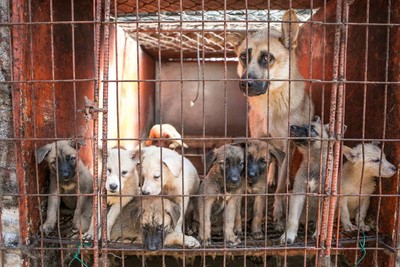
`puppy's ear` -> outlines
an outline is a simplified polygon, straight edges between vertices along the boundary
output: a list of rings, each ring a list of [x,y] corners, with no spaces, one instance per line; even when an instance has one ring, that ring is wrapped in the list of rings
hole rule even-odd
[[[180,206],[177,204],[167,199],[164,199],[165,202],[164,203],[165,211],[171,218],[172,223],[171,228],[174,229],[180,217]]]
[[[287,11],[286,11],[282,19],[282,32],[281,39],[280,39],[283,45],[288,49],[293,49],[297,47],[297,41],[299,29],[299,25],[298,21],[299,21],[295,11],[291,9]],[[291,23],[288,22],[290,21]]]
[[[52,149],[52,144],[48,144],[46,145],[41,147],[36,150],[36,157],[38,164],[42,162],[44,159],[49,153]]]
[[[206,167],[206,172],[207,174],[213,164],[217,158],[217,153],[214,148],[206,154],[205,159],[203,159],[204,163]]]
[[[163,157],[162,160],[164,164],[165,164],[174,176],[177,177],[181,172],[182,168],[182,164],[180,156],[179,158],[171,155],[169,155],[166,153],[164,153],[162,157]]]
[[[86,146],[86,143],[84,139],[70,139],[68,143],[70,146],[77,150],[79,150],[81,146]]]
[[[140,163],[139,148],[140,147],[137,147],[131,150],[129,150],[129,154],[131,159],[134,163],[138,164]]]
[[[372,145],[379,146],[380,144],[380,142],[376,140],[375,140],[371,142]]]
[[[313,122],[320,123],[321,122],[321,118],[317,115],[315,115],[313,119]]]
[[[343,154],[350,162],[354,163],[356,161],[357,157],[358,156],[354,153],[353,149],[347,146],[343,145],[342,149],[343,153]]]
[[[225,41],[232,44],[236,53],[238,54],[238,49],[241,44],[242,44],[246,37],[246,36],[241,33],[235,32],[237,33],[231,33],[227,34]]]

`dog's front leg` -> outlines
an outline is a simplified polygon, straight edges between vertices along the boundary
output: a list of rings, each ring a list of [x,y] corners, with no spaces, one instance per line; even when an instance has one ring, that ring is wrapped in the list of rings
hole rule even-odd
[[[236,205],[235,220],[234,228],[234,232],[237,236],[241,237],[242,235],[242,222],[241,211],[242,197],[240,196],[238,201]]]
[[[122,207],[119,202],[110,207],[110,209],[107,215],[107,240],[110,240],[111,232],[112,228],[114,225],[119,215],[122,211]]]
[[[297,235],[300,217],[302,213],[306,196],[305,195],[307,188],[307,180],[303,180],[304,177],[296,177],[295,180],[293,190],[293,194],[290,198],[289,211],[287,228],[285,233],[281,237],[281,244],[285,244],[285,240],[288,243],[293,243]],[[299,172],[302,170],[300,168]]]
[[[265,196],[261,195],[259,196],[255,196],[255,198],[253,206],[253,211],[252,226],[251,226],[253,238],[258,240],[264,238],[263,233],[261,228],[263,215],[264,215],[265,205]],[[262,192],[255,192],[259,194],[264,194],[265,190],[260,191]]]
[[[340,214],[341,220],[342,225],[345,231],[353,231],[357,229],[356,226],[351,223],[350,218],[350,214],[348,208],[348,197],[343,197],[341,200]]]
[[[367,214],[367,211],[369,207],[370,202],[370,198],[368,197],[361,197],[360,207],[359,208],[355,218],[356,225],[361,229],[359,230],[366,232],[366,231],[370,231],[370,227],[369,226],[365,224],[365,218]]]
[[[228,246],[235,246],[241,243],[240,238],[234,234],[234,229],[236,216],[238,201],[241,201],[241,197],[231,197],[227,202],[225,209],[224,220],[224,235]]]
[[[42,226],[41,227],[42,232],[46,235],[49,235],[54,229],[57,219],[58,215],[58,211],[60,204],[60,196],[58,195],[57,188],[57,184],[55,180],[56,178],[51,176],[50,179],[50,186],[48,200],[47,215],[46,220]]]
[[[275,230],[279,231],[283,231],[284,229],[283,212],[285,196],[279,194],[285,193],[289,182],[287,170],[289,166],[289,163],[293,157],[294,151],[294,146],[291,141],[289,144],[289,153],[285,153],[285,157],[279,169],[279,172],[277,186],[274,198],[273,217],[275,225]]]
[[[211,217],[210,219],[212,206],[215,201],[215,197],[200,197],[199,200],[198,204],[199,210],[199,237],[200,243],[201,241],[203,245],[207,246],[211,245]]]

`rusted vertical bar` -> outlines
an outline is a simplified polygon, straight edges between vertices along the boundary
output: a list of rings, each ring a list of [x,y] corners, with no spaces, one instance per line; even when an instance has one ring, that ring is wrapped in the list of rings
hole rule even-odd
[[[339,161],[337,148],[340,143],[337,139],[335,142],[329,140],[328,153],[326,165],[325,184],[324,191],[326,195],[323,205],[322,222],[320,230],[321,247],[322,246],[326,248],[322,250],[322,258],[318,265],[330,265],[330,258],[329,260],[331,242],[332,238],[328,236],[328,232],[332,235],[333,219],[330,223],[330,215],[332,208],[334,213],[335,205],[330,208],[331,203],[335,204],[336,199],[336,195],[332,196],[332,189],[336,190],[337,186],[338,160]],[[330,108],[329,131],[330,139],[335,136],[337,104],[337,99],[339,87],[339,83],[343,77],[339,77],[339,64],[341,37],[342,8],[342,0],[337,0],[336,7],[336,22],[337,24],[335,33],[334,46],[333,72],[332,77],[333,82],[332,87]],[[341,109],[343,107],[337,107]],[[333,150],[335,145],[335,151]]]
[[[104,22],[105,20],[104,31],[104,38],[103,79],[103,107],[106,111],[108,108],[108,89],[109,83],[108,79],[109,75],[109,28],[110,26],[108,22],[110,21],[110,0],[106,0],[105,3]],[[107,208],[106,193],[105,189],[106,177],[107,146],[108,118],[107,111],[103,113],[102,136],[103,137],[102,144],[103,149],[102,152],[102,169],[101,186],[100,190],[101,194],[101,208],[102,214],[106,214]],[[107,241],[107,216],[102,216],[101,220],[102,230],[102,262],[103,266],[107,267],[107,251],[106,247]]]
[[[95,38],[94,49],[95,74],[94,87],[94,101],[99,104],[100,69],[100,65],[101,35],[100,28],[102,1],[98,0],[94,2],[94,8],[93,12],[95,20],[94,34]],[[98,122],[99,116],[97,112],[93,114],[93,144],[92,148],[93,158],[93,194],[93,212],[92,212],[94,228],[98,230],[98,204],[99,198],[98,194],[99,190],[98,185],[98,159],[99,155],[98,146]],[[94,262],[94,266],[98,266],[99,253],[98,238],[98,232],[99,231],[95,230],[93,237]]]

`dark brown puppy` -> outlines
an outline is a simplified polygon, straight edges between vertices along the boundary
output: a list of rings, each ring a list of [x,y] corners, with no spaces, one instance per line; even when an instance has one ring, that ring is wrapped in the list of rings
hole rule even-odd
[[[206,168],[208,173],[199,190],[198,208],[199,214],[199,240],[205,245],[211,245],[211,217],[216,218],[224,217],[224,236],[228,245],[233,246],[240,244],[240,239],[234,232],[241,232],[241,224],[240,211],[242,196],[245,186],[242,178],[244,167],[244,150],[239,146],[225,145],[208,153],[206,160]]]

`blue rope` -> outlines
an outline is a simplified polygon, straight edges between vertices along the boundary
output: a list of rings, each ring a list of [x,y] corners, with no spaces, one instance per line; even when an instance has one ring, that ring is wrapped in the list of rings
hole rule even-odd
[[[356,264],[355,267],[359,266],[360,264],[364,259],[366,255],[366,251],[365,246],[366,238],[365,233],[366,232],[362,231],[363,237],[362,243],[361,241],[359,241],[360,249],[363,254]]]
[[[78,248],[76,252],[70,262],[68,266],[71,266],[72,262],[75,260],[79,261],[84,267],[88,267],[88,265],[83,262],[80,257],[81,243],[80,245],[79,243]],[[90,244],[84,244],[84,247],[86,247],[90,246]]]

